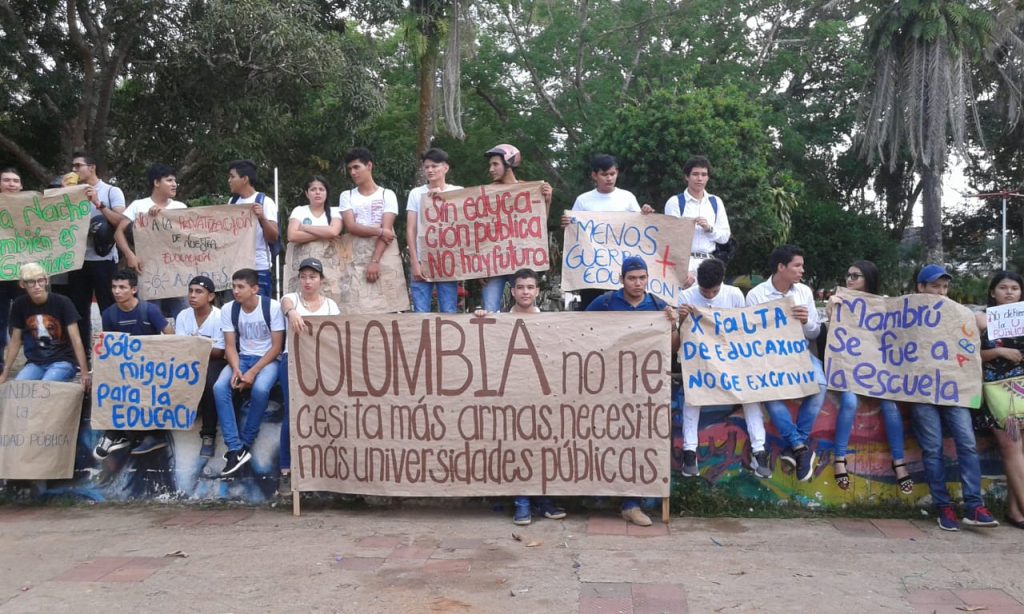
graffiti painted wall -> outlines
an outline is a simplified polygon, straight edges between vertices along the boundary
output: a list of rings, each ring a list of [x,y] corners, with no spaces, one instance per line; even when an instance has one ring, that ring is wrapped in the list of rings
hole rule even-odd
[[[750,454],[742,411],[701,415],[699,451],[701,477],[728,496],[765,502],[795,500],[805,505],[831,507],[851,503],[867,504],[900,502],[911,505],[928,496],[919,450],[907,422],[906,461],[916,484],[912,496],[901,495],[896,487],[878,405],[866,403],[859,408],[847,456],[851,485],[846,492],[836,486],[832,470],[833,440],[837,398],[830,393],[814,427],[811,444],[820,458],[812,481],[801,484],[779,460],[784,444],[766,417],[765,423],[774,474],[769,480],[760,480],[749,469]],[[74,477],[68,480],[31,483],[31,497],[40,499],[63,496],[95,501],[120,501],[143,500],[196,502],[231,501],[259,504],[273,500],[278,482],[277,468],[282,411],[279,396],[271,404],[253,449],[253,460],[231,479],[219,479],[225,447],[218,431],[217,450],[211,459],[200,458],[198,425],[191,431],[173,431],[168,447],[146,455],[134,456],[122,450],[100,462],[91,453],[102,432],[92,430],[86,410],[79,433]],[[1005,484],[997,446],[991,435],[978,433],[978,450],[982,460],[983,492],[1003,497]],[[682,454],[682,415],[674,408],[673,464],[677,480]],[[955,498],[959,492],[956,461],[948,460],[946,477]],[[946,440],[946,454],[951,460],[955,454],[951,440]]]

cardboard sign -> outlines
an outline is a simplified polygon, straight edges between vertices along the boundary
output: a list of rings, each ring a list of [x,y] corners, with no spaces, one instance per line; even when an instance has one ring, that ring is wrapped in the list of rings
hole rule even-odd
[[[585,288],[614,289],[621,287],[620,275],[623,259],[632,256],[639,256],[647,262],[649,276],[647,291],[661,298],[671,305],[680,305],[680,296],[687,278],[690,252],[694,230],[694,219],[657,214],[566,212],[573,220],[565,229],[561,284],[562,290],[576,290]]]
[[[250,207],[225,205],[185,209],[163,210],[154,216],[140,214],[132,227],[137,255],[142,263],[142,272],[139,276],[139,297],[150,300],[188,296],[188,281],[199,274],[211,277],[218,291],[231,288],[231,275],[241,268],[253,268],[255,261],[257,220]]]
[[[828,336],[825,364],[826,380],[829,388],[878,398],[927,404],[978,408],[982,399],[982,376],[980,352],[980,334],[972,311],[945,297],[925,294],[917,294],[890,298],[839,288],[836,294],[842,301],[834,310]]]
[[[89,226],[93,208],[86,195],[87,185],[47,190],[41,194],[37,192],[22,192],[15,194],[0,194],[0,280],[19,280],[20,265],[32,262],[40,264],[50,276],[78,269],[83,265]]]
[[[337,302],[342,312],[348,314],[369,314],[407,311],[410,306],[403,265],[397,242],[393,241],[382,254],[378,279],[373,284],[366,280],[366,270],[376,246],[377,239],[346,234],[337,239],[326,241],[321,240],[298,244],[288,243],[285,270],[286,281],[285,286],[287,293],[298,292],[298,265],[306,258],[318,258],[324,267],[323,293]]]
[[[72,477],[83,396],[81,384],[41,381],[17,380],[0,384],[0,479],[67,479]]]
[[[509,275],[524,267],[543,272],[549,268],[547,221],[547,207],[541,194],[542,182],[525,182],[511,185],[493,184],[424,195],[421,200],[417,229],[419,239],[421,264],[424,276],[436,281],[450,281]]]
[[[998,306],[991,306],[986,309],[987,327],[987,336],[991,340],[1024,336],[1024,302],[1016,303]]]
[[[295,489],[402,496],[580,495],[668,496],[670,473],[670,325],[663,313],[630,313],[451,316],[405,314],[396,316],[308,317],[312,335],[292,336],[289,371],[292,484]]]
[[[92,410],[91,420],[93,429],[138,430],[189,430],[195,422],[205,383],[212,340],[201,337],[170,335],[132,336],[124,333],[102,332],[93,351]]]
[[[680,332],[680,359],[687,403],[699,406],[799,398],[817,393],[820,389],[811,360],[807,342],[800,322],[789,314],[793,304],[789,298],[737,309],[717,309],[699,308],[683,322]]]

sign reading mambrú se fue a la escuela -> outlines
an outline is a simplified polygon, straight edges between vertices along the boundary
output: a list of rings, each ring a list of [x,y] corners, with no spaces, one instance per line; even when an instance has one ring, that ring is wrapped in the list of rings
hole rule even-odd
[[[290,424],[293,488],[391,496],[614,495],[665,497],[669,491],[671,440],[670,407],[670,324],[663,313],[495,315],[428,315],[308,317],[311,335],[292,335],[289,357]]]
[[[197,417],[198,405],[203,393],[212,341],[208,338],[172,335],[132,336],[124,333],[102,332],[93,350],[92,409],[92,428],[97,429],[132,430],[191,429]]]
[[[979,408],[982,398],[982,381],[979,333],[973,311],[944,296],[917,294],[889,298],[839,288],[837,292],[840,302],[833,311],[826,349],[825,372],[828,387],[871,397],[936,405]]]

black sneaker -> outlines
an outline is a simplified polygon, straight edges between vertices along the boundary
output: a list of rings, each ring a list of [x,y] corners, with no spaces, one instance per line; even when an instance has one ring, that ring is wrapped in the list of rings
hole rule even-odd
[[[751,467],[757,477],[761,479],[767,479],[772,477],[773,473],[770,464],[770,456],[766,450],[760,450],[762,451],[753,452],[751,459]]]
[[[697,455],[696,451],[684,450],[683,453],[683,460],[681,472],[684,477],[695,477],[699,476],[699,471]]]
[[[119,450],[126,448],[130,446],[130,442],[126,437],[120,436],[110,437],[104,434],[99,442],[93,450],[93,456],[99,460],[103,460],[108,457],[110,453]]]
[[[228,451],[224,456],[226,463],[221,473],[221,477],[226,477],[235,473],[243,466],[251,460],[252,456],[248,449],[244,447],[239,450],[233,451]]]
[[[816,462],[816,454],[807,448],[807,446],[801,446],[793,451],[796,462],[796,476],[799,481],[804,482],[810,482]]]
[[[782,452],[779,457],[780,461],[788,465],[792,468],[795,468],[797,464],[795,453],[792,449],[787,447]]]
[[[168,443],[166,437],[159,437],[155,435],[147,435],[136,447],[131,450],[131,455],[143,455],[167,447]]]

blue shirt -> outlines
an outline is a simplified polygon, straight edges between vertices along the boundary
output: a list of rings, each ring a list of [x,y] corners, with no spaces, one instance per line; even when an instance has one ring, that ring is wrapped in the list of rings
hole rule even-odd
[[[139,300],[137,306],[130,311],[126,312],[120,309],[116,303],[111,305],[101,313],[102,323],[102,330],[110,332],[121,332],[133,335],[160,335],[167,326],[167,322],[155,304]]]
[[[664,301],[650,294],[645,292],[644,298],[641,303],[634,307],[625,299],[623,289],[621,289],[605,293],[593,300],[588,306],[586,311],[663,311],[667,305]]]

